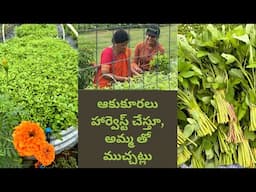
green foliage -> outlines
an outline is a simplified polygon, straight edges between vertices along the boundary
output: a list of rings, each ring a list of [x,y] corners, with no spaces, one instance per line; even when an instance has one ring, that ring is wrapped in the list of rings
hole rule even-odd
[[[117,82],[112,85],[112,88],[115,89],[127,89],[131,90],[135,89],[142,90],[177,90],[178,85],[177,74],[176,72],[172,72],[167,74],[165,74],[162,72],[145,72],[145,73],[139,76],[135,76],[128,81],[124,82]]]
[[[19,38],[15,37],[0,45],[0,60],[5,57],[9,65],[8,78],[8,85],[4,87],[0,87],[0,92],[8,91],[14,102],[19,104],[28,110],[28,114],[21,115],[23,120],[29,120],[37,122],[44,128],[49,125],[53,130],[53,134],[57,133],[71,126],[77,126],[77,113],[78,107],[77,94],[77,70],[78,52],[71,47],[66,41],[60,39],[48,37],[43,37],[39,39],[36,39],[30,36],[26,36]],[[3,70],[0,70],[0,85],[6,84],[6,79]]]
[[[156,54],[150,62],[149,64],[151,68],[152,69],[159,72],[164,72],[162,73],[169,74],[167,73],[171,72],[171,64],[170,59],[167,54],[163,54],[157,53],[159,54]]]
[[[204,30],[205,26],[205,24],[180,24],[178,27],[178,33],[181,34],[187,35],[192,31],[196,33],[200,33]],[[225,27],[229,30],[234,28],[240,25],[241,24],[214,24],[214,25],[218,30],[222,30],[222,26],[225,25]]]
[[[55,158],[55,160],[51,166],[48,166],[48,168],[78,168],[77,153],[77,151],[69,150],[71,151],[63,151],[59,156]]]
[[[78,168],[77,161],[74,157],[71,156],[67,158],[63,157],[58,158],[54,164],[51,168]]]
[[[78,88],[81,89],[85,88],[86,87],[92,83],[95,72],[96,69],[93,67],[93,63],[95,63],[95,55],[94,57],[95,49],[95,44],[92,43],[88,41],[81,41],[79,45],[78,52],[79,52],[78,63],[79,68],[78,79]]]
[[[103,90],[113,89],[114,90],[177,90],[178,88],[178,82],[177,69],[176,71],[165,74],[162,72],[146,72],[138,76],[135,76],[131,77],[129,81],[121,82],[117,81],[113,83],[111,87],[100,88]],[[97,88],[94,84],[90,84],[86,89],[97,89]]]
[[[53,24],[22,24],[24,25],[17,26],[15,29],[15,33],[17,37],[33,36],[33,37],[38,39],[44,37],[48,37],[57,38],[58,36],[57,26]]]
[[[199,24],[179,24],[178,29],[178,34],[186,35],[188,38],[194,34],[192,33],[201,33],[199,32],[203,31],[205,25]]]
[[[19,156],[17,152],[14,148],[14,146],[12,142],[12,136],[13,128],[18,125],[21,120],[22,120],[21,116],[25,114],[25,109],[21,107],[16,103],[11,100],[7,95],[8,94],[0,94],[0,168],[18,168],[22,167],[22,160]]]

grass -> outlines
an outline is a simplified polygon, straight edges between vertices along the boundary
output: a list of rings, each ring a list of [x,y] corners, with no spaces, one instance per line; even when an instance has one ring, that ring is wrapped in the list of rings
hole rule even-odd
[[[111,39],[114,31],[112,30],[106,30],[102,31],[86,32],[79,34],[78,41],[78,46],[82,46],[88,42],[92,42],[96,47],[95,47],[97,51],[95,51],[96,64],[100,62],[100,56],[101,52],[104,48],[109,46],[112,45]],[[167,54],[168,55],[172,58],[176,59],[177,55],[177,27],[176,25],[166,24],[165,26],[161,26],[160,29],[161,31],[159,41],[163,46],[164,47]],[[128,46],[131,48],[132,52],[133,55],[136,44],[144,40],[145,38],[145,28],[131,28],[127,30],[130,36],[130,41]]]

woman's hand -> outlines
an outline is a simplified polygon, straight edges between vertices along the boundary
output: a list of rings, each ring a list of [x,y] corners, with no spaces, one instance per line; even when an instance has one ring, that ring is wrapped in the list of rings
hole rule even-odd
[[[137,75],[141,75],[139,74],[143,73],[143,70],[139,67],[138,66],[136,63],[132,63],[131,66],[131,70],[132,74]]]

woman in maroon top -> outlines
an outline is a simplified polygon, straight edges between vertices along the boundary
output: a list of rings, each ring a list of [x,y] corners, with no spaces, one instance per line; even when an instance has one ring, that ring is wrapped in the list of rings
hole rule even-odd
[[[136,45],[135,50],[133,62],[133,65],[137,66],[144,71],[146,71],[150,70],[150,66],[149,64],[153,57],[155,55],[158,53],[163,54],[165,50],[164,49],[163,47],[158,41],[160,34],[160,30],[159,26],[154,24],[147,28],[146,33],[146,37],[145,41],[141,42]]]

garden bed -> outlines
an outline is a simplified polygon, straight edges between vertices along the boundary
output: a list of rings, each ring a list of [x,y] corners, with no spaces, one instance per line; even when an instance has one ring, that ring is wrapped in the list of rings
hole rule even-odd
[[[56,25],[46,24],[26,24],[15,27],[15,36],[0,45],[0,96],[3,106],[9,106],[8,110],[1,111],[3,114],[0,119],[0,144],[3,148],[0,153],[5,159],[9,158],[14,160],[12,164],[2,163],[2,157],[0,161],[0,167],[23,167],[21,159],[14,150],[12,143],[12,133],[13,129],[20,121],[32,121],[38,123],[44,129],[49,126],[52,130],[52,137],[60,139],[63,132],[65,133],[72,129],[77,130],[78,118],[78,95],[77,80],[78,52],[73,48],[64,39],[59,39]],[[65,150],[69,150],[78,143],[78,134],[75,130],[70,138],[70,143],[64,145],[64,140],[55,140],[60,145],[56,149],[56,156]],[[10,146],[5,149],[4,146]]]

